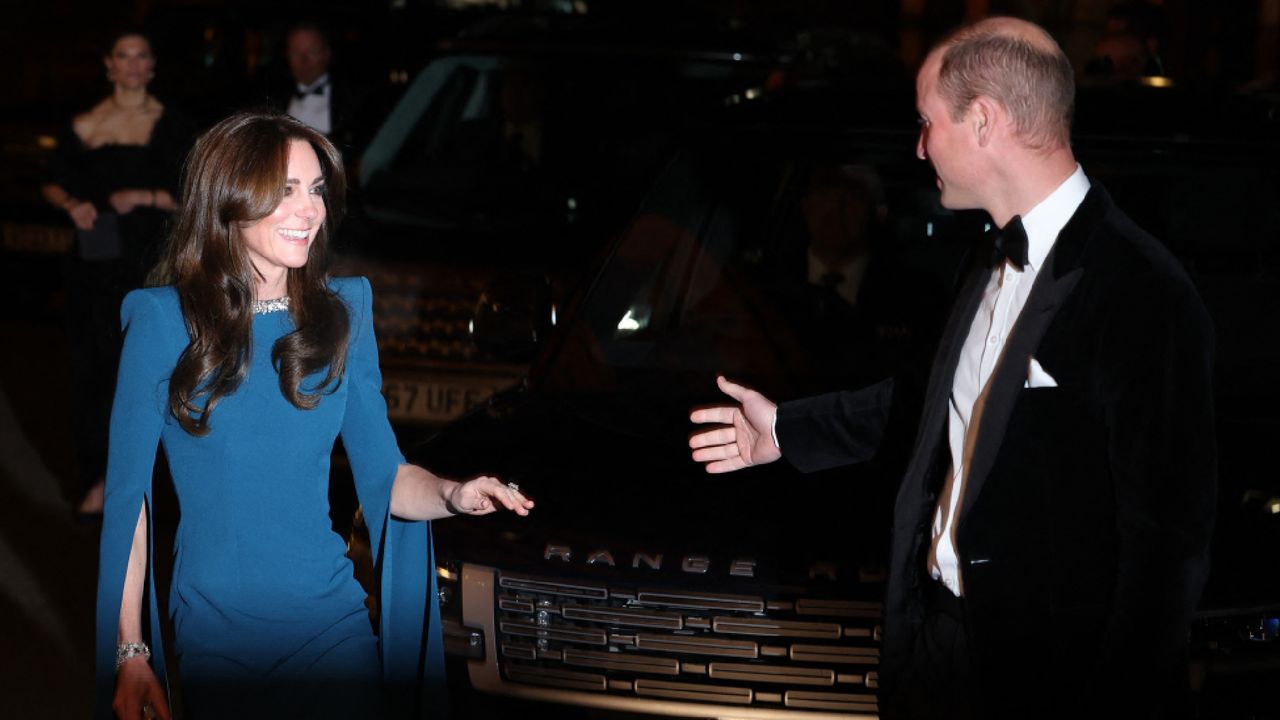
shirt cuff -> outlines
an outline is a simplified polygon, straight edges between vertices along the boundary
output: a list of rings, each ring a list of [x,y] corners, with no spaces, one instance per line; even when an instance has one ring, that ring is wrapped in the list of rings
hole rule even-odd
[[[771,434],[772,440],[776,448],[780,450],[780,446],[776,430],[778,412],[776,408],[771,422]]]

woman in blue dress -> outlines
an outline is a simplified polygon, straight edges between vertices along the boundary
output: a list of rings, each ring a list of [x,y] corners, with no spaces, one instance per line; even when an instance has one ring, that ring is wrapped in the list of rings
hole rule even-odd
[[[198,140],[185,168],[178,220],[159,271],[163,285],[131,292],[122,305],[124,342],[111,426],[97,609],[98,712],[126,719],[170,716],[155,589],[150,569],[152,474],[157,443],[166,453],[181,512],[168,605],[185,717],[385,717],[423,689],[441,684],[442,656],[428,521],[456,514],[482,515],[502,507],[524,515],[534,505],[515,488],[487,475],[456,483],[404,462],[386,418],[373,328],[370,287],[364,278],[329,278],[325,250],[341,210],[344,176],[339,155],[326,138],[286,116],[245,112],[222,121]],[[340,434],[369,528],[381,591],[379,630],[375,635],[343,541],[331,528],[328,509],[329,457]]]

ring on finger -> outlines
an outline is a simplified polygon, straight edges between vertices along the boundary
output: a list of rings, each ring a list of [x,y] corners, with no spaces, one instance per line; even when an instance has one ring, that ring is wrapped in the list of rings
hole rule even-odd
[[[519,484],[513,481],[510,481],[506,483],[507,488],[514,492],[519,492],[520,488]]]

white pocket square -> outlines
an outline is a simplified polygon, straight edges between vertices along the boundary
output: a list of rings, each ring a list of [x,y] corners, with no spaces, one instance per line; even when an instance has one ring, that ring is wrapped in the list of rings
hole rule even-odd
[[[1047,373],[1035,358],[1030,358],[1028,376],[1023,387],[1028,388],[1036,388],[1057,387],[1057,382],[1051,375]]]

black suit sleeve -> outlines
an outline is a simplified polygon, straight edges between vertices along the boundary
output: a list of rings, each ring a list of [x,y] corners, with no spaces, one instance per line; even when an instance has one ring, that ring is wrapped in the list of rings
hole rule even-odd
[[[782,454],[794,466],[805,473],[871,460],[879,450],[891,411],[895,381],[887,379],[859,390],[831,393],[779,404],[776,431]]]
[[[1189,281],[1181,275],[1133,279],[1120,299],[1103,336],[1100,381],[1108,440],[1108,461],[1112,472],[1119,556],[1115,592],[1102,649],[1099,677],[1126,688],[1124,695],[1137,701],[1144,686],[1156,691],[1185,676],[1186,631],[1208,573],[1208,552],[1216,495],[1216,449],[1211,382],[1214,337],[1208,314]]]

